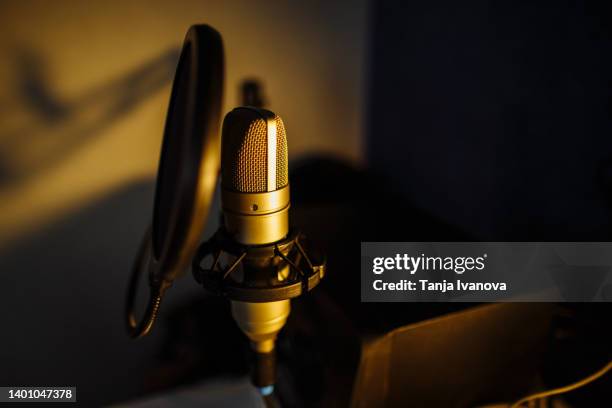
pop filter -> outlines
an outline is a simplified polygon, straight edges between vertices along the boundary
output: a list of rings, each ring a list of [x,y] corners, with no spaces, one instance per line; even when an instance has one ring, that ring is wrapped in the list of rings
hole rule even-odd
[[[220,163],[220,126],[224,75],[224,56],[221,35],[208,25],[193,25],[187,32],[174,79],[166,121],[157,176],[152,224],[146,233],[135,261],[128,289],[126,308],[128,331],[132,337],[141,337],[149,332],[156,317],[164,292],[190,265],[207,219],[216,186]],[[149,302],[143,318],[137,323],[133,312],[138,282],[143,272],[148,273],[150,290]]]

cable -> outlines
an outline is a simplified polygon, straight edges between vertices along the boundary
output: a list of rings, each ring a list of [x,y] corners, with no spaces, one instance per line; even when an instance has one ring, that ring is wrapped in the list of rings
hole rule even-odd
[[[278,400],[275,395],[273,386],[272,385],[269,392],[262,392],[263,390],[259,390],[266,408],[280,408],[280,404]]]
[[[527,402],[538,399],[568,392],[576,389],[586,385],[598,379],[603,376],[612,369],[612,360],[607,365],[598,371],[587,377],[575,383],[565,386],[527,396],[521,399],[512,405],[511,404],[511,408],[519,408]]]
[[[253,357],[251,377],[251,381],[262,397],[266,408],[281,408],[275,394],[276,362],[276,353],[274,349],[271,351],[266,353],[260,352],[254,352]]]

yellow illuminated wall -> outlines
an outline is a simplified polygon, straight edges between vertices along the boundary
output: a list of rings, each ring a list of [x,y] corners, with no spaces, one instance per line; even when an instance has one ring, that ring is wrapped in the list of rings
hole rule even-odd
[[[192,23],[209,23],[221,32],[225,41],[227,73],[225,111],[238,104],[238,85],[244,78],[261,78],[270,108],[283,116],[288,130],[291,159],[313,153],[332,154],[359,164],[362,158],[363,67],[366,31],[366,1],[210,1],[20,1],[0,2],[0,180],[0,249],[27,236],[31,232],[130,183],[153,179],[156,167],[171,81],[184,34]]]

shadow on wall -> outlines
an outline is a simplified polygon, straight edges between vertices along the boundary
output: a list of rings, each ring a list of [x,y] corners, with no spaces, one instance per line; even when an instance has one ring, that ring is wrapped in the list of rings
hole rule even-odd
[[[152,201],[153,183],[144,183],[130,186],[32,235],[0,258],[0,296],[3,305],[0,317],[6,326],[0,337],[0,358],[3,368],[0,373],[0,382],[4,384],[43,384],[54,385],[69,384],[77,386],[79,403],[95,406],[138,393],[141,387],[140,380],[157,342],[154,337],[138,343],[130,341],[124,330],[122,316],[125,287],[133,254],[148,220],[150,208],[142,205]],[[112,391],[101,393],[96,390],[103,388]]]
[[[116,189],[100,200],[84,206],[49,225],[40,227],[22,239],[11,242],[0,254],[0,293],[2,308],[0,319],[7,325],[0,338],[0,384],[21,384],[76,385],[80,403],[96,406],[138,395],[143,389],[142,379],[160,340],[153,338],[135,342],[128,338],[123,326],[123,306],[126,284],[134,253],[149,220],[153,193],[153,182],[146,180]],[[179,54],[177,48],[170,48],[151,60],[121,76],[83,91],[75,97],[68,97],[52,88],[46,61],[35,52],[27,49],[14,53],[14,88],[0,110],[0,192],[43,178],[45,172],[61,163],[74,151],[98,137],[172,80]],[[114,391],[100,393],[102,388]]]
[[[131,112],[138,104],[170,82],[173,76],[179,54],[178,49],[172,48],[123,76],[83,92],[75,98],[66,99],[51,89],[46,70],[46,62],[37,53],[30,50],[20,50],[15,56],[16,95],[13,99],[23,101],[21,108],[27,111],[27,116],[10,125],[0,136],[0,185],[19,182],[25,177],[34,177],[47,167],[62,160],[67,154],[90,139],[96,134],[112,125],[115,121]],[[13,113],[7,108],[0,117],[0,122],[7,122]]]
[[[1,304],[0,319],[5,326],[0,337],[0,384],[46,384],[50,386],[76,386],[79,403],[84,406],[99,406],[133,398],[148,392],[157,379],[149,375],[156,366],[156,356],[161,348],[168,315],[177,305],[203,294],[202,290],[189,275],[177,280],[164,302],[160,317],[152,335],[136,341],[128,337],[125,327],[124,304],[128,279],[135,253],[151,218],[154,182],[148,181],[130,184],[30,235],[0,257],[0,294]],[[137,301],[139,306],[144,304],[147,284],[143,280]],[[212,217],[205,235],[218,226]],[[213,204],[211,215],[220,212],[217,199]]]

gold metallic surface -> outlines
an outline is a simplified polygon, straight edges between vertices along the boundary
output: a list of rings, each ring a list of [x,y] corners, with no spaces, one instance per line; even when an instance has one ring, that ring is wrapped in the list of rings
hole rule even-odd
[[[250,107],[239,107],[226,114],[223,124],[222,162],[231,164],[222,167],[222,186],[229,190],[252,193],[259,192],[269,192],[286,186],[288,182],[288,153],[286,135],[283,121],[279,116],[267,110]]]
[[[262,245],[277,241],[283,238],[287,235],[289,228],[288,215],[289,205],[281,210],[273,213],[261,215],[246,215],[224,211],[225,225],[227,230],[233,239],[245,245]]]
[[[256,193],[240,193],[222,189],[222,197],[223,209],[235,213],[246,215],[251,215],[266,214],[278,211],[286,207],[289,203],[290,191],[288,184],[286,187],[272,192]]]
[[[234,301],[231,302],[231,309],[233,317],[240,328],[250,340],[254,350],[261,353],[267,353],[273,350],[276,337],[285,324],[290,312],[290,300],[283,300],[281,301],[261,303],[254,303]]]

